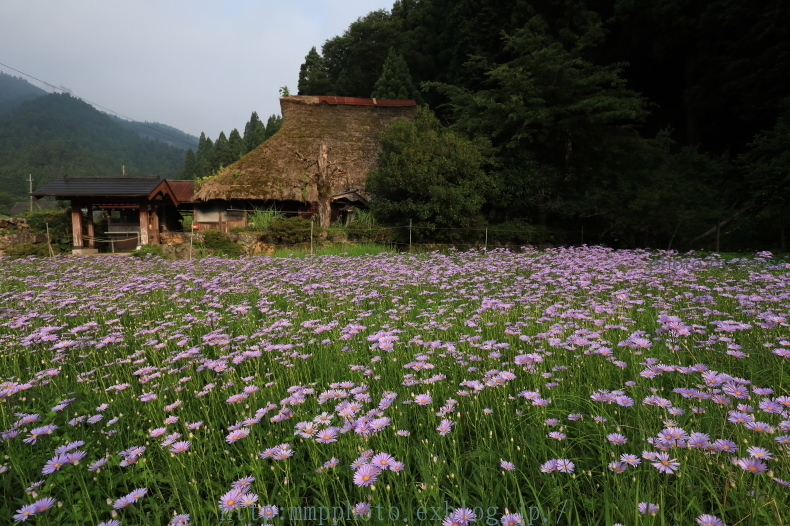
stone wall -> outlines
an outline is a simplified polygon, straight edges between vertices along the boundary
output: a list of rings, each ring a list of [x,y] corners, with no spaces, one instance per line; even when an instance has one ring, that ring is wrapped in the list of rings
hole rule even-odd
[[[47,234],[36,233],[32,233],[29,226],[24,218],[0,218],[0,256],[5,255],[5,250],[15,246],[26,244],[47,244]]]

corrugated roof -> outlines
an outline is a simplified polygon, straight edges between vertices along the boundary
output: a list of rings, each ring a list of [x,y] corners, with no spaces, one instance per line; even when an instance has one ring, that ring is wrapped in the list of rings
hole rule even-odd
[[[194,193],[195,183],[191,180],[167,180],[168,183],[176,197],[179,203],[191,201]]]
[[[31,194],[35,197],[52,196],[147,196],[160,184],[164,181],[158,177],[65,177],[51,182],[38,189]]]
[[[385,99],[365,98],[351,97],[329,96],[318,96],[319,102],[323,102],[332,105],[345,105],[368,106],[378,106],[403,107],[416,106],[416,101],[412,99]]]

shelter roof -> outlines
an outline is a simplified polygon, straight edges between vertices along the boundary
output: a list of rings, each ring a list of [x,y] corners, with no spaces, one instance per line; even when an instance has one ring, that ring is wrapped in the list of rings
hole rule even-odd
[[[161,192],[177,205],[176,196],[166,180],[156,177],[64,177],[53,181],[36,190],[31,194],[36,198],[47,196],[54,196],[61,199],[67,199],[101,197],[144,197],[148,199],[152,199]]]

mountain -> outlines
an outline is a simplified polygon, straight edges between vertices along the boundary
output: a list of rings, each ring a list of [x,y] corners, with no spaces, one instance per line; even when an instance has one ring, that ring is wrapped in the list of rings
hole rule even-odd
[[[0,116],[0,189],[18,199],[26,198],[28,190],[28,174],[32,174],[35,188],[64,175],[79,176],[103,176],[122,175],[159,176],[165,178],[177,178],[183,166],[183,144],[180,149],[155,139],[143,137],[135,130],[80,100],[67,94],[45,94],[26,101]],[[167,127],[167,133],[171,133],[171,128]]]
[[[136,132],[140,135],[147,138],[159,141],[184,150],[190,149],[197,150],[199,142],[198,137],[191,135],[171,126],[157,122],[139,122],[126,120],[110,115],[111,118],[115,119],[118,123],[127,128]]]
[[[47,94],[47,92],[31,84],[22,78],[16,77],[0,72],[0,116],[19,106],[26,101]]]

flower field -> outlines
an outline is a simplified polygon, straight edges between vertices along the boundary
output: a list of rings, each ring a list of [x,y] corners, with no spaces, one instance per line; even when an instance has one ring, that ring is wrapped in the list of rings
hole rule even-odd
[[[96,525],[345,524],[518,525],[774,525],[790,523],[790,265],[763,253],[739,260],[587,247],[516,253],[503,251],[290,258],[205,259],[186,261],[105,257],[2,260],[0,267],[0,524]]]

